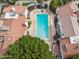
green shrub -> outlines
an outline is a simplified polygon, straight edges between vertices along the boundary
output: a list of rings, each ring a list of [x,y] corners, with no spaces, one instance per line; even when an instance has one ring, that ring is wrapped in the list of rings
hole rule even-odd
[[[28,27],[29,29],[31,25],[31,21],[29,21],[28,23]]]
[[[74,55],[66,59],[79,59],[79,54],[75,54],[77,55]]]
[[[62,5],[62,2],[59,0],[52,0],[50,3],[49,8],[51,12],[55,13],[55,12],[57,8],[58,7]]]
[[[4,56],[10,56],[10,57],[4,57],[4,58],[2,58],[2,59],[56,59],[55,55],[52,52],[49,51],[49,48],[48,45],[44,41],[39,38],[36,37],[32,37],[28,35],[28,36],[24,36],[20,38],[18,41],[16,41],[17,42],[9,46],[8,51],[4,54]],[[0,59],[1,59],[1,58]]]
[[[31,3],[23,3],[23,6],[26,6],[30,4]]]
[[[14,5],[17,0],[8,0],[7,2],[12,5]]]

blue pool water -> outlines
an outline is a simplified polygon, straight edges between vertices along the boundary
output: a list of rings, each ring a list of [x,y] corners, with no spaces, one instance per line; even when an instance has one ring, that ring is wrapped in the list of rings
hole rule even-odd
[[[48,38],[48,14],[38,14],[36,15],[37,27],[36,32],[36,36],[40,38]]]

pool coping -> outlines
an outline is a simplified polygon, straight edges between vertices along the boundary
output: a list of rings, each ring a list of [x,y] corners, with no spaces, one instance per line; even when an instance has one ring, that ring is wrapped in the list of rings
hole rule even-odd
[[[36,17],[37,15],[38,14],[47,14],[48,16],[48,20],[49,18],[49,15],[46,13],[37,13],[33,16],[35,16],[36,26],[34,36],[36,36],[37,26],[37,22],[36,18],[38,17]],[[48,36],[49,38],[49,20],[48,21]],[[49,39],[47,38],[43,38],[39,37],[40,38],[44,40],[44,39],[47,40]]]
[[[46,11],[48,10],[43,10],[46,12],[41,13],[41,9],[36,9],[32,11],[31,14],[31,19],[33,23],[32,27],[31,25],[32,29],[31,27],[32,33],[29,35],[36,37],[35,35],[36,31],[37,23],[36,18],[36,14],[44,14],[42,13],[47,14],[48,14],[48,38],[40,38],[42,39],[45,41],[50,41],[50,27],[51,23],[50,23],[52,19],[50,18],[52,18],[51,15]],[[44,39],[45,39],[46,40],[44,40]]]
[[[43,41],[49,45],[49,49],[51,49],[52,48],[53,36],[55,33],[54,22],[53,24],[54,18],[53,20],[54,15],[51,14],[51,11],[50,13],[47,9],[43,11],[47,12],[44,14],[48,14],[48,38],[41,38]],[[33,37],[37,37],[35,35],[37,23],[36,25],[37,22],[35,21],[36,19],[35,18],[35,14],[39,14],[37,13],[42,14],[40,13],[42,9],[36,9],[32,11],[30,15],[32,22],[33,22],[31,28],[32,26],[31,30],[32,32],[29,31],[31,36]],[[54,26],[52,28],[50,26]],[[51,28],[52,29],[52,33],[51,30]],[[44,41],[44,39],[45,39],[45,40]]]
[[[37,14],[47,14],[48,15],[48,38],[40,38],[43,39],[44,41],[48,41],[49,40],[49,25],[51,24],[49,22],[51,21],[49,19],[51,19],[49,18],[49,14],[44,12],[44,13],[41,13],[41,9],[40,12],[37,12],[34,14],[35,27],[34,28],[35,28],[34,36],[36,37],[35,34],[36,34],[36,28],[37,28],[37,20],[36,20],[36,16]],[[44,40],[45,39],[45,40]]]

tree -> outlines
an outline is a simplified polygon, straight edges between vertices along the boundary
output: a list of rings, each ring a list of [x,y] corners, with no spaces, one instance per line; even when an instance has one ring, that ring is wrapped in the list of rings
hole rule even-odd
[[[37,0],[38,3],[42,3],[44,1],[42,0]]]
[[[13,3],[14,5],[17,0],[0,0],[0,2],[11,4],[13,5]]]
[[[52,0],[50,3],[50,7],[49,5],[50,11],[53,11],[51,12],[55,13],[55,11],[57,8],[58,7],[62,5],[62,4],[61,0]]]
[[[77,55],[74,55],[67,59],[79,59],[79,54],[75,54]]]
[[[4,56],[8,56],[10,57],[6,57],[2,59],[55,59],[54,53],[53,55],[49,50],[49,48],[47,44],[43,42],[45,41],[41,40],[40,39],[40,38],[33,37],[29,36],[24,36],[18,40],[15,44],[10,45],[8,50],[4,55]]]
[[[9,0],[7,1],[9,4],[13,4],[11,5],[16,4],[14,3],[18,0]]]
[[[35,0],[39,3],[41,3],[45,1],[49,1],[47,0]]]

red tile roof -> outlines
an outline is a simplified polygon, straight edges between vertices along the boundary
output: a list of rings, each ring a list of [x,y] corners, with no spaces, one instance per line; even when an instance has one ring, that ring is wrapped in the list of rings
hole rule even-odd
[[[3,36],[4,36],[4,40],[1,50],[0,48],[0,52],[3,51],[4,53],[4,51],[10,44],[15,42],[17,40],[24,35],[25,31],[25,27],[23,25],[25,22],[25,16],[21,16],[19,15],[18,19],[14,19],[2,20],[6,23],[4,24],[7,25],[10,29],[11,30],[4,32],[6,31],[1,31],[0,35]],[[15,6],[16,8],[16,12],[19,13],[23,14],[25,9],[25,7],[21,6]],[[7,6],[9,7],[4,8],[4,13],[7,12],[9,12],[11,7],[12,6]]]
[[[25,29],[24,25],[23,27],[25,17],[21,16],[18,18],[20,19],[14,20],[11,21],[11,25],[8,37],[9,38],[11,39],[11,42],[8,42],[11,43],[12,42],[13,43],[17,40],[19,40],[17,39],[24,35]],[[5,39],[3,46],[3,48],[7,47],[5,46],[9,44],[6,42],[10,40],[6,39],[8,40]],[[7,44],[6,45],[6,43],[7,43]]]
[[[73,36],[75,34],[73,28],[70,18],[71,15],[72,17],[73,13],[71,9],[69,4],[67,4],[59,8],[58,15],[61,21],[62,27],[64,34],[65,37]]]
[[[75,54],[79,54],[79,49],[78,44],[71,44],[68,38],[65,38],[61,40],[60,43],[61,44],[64,56],[66,58]],[[66,47],[65,48],[65,46],[66,46]]]
[[[64,56],[64,58],[66,58],[75,54],[79,54],[79,48],[77,43],[75,44],[71,44],[70,41],[69,37],[74,36],[76,36],[75,32],[79,33],[78,32],[77,30],[73,30],[77,28],[78,29],[76,24],[78,24],[76,20],[78,20],[74,18],[72,19],[71,20],[71,16],[74,17],[73,14],[74,14],[72,9],[71,8],[70,4],[71,3],[67,4],[59,8],[58,13],[58,15],[60,19],[62,25],[61,26],[64,33],[64,38],[61,39],[60,43],[62,48],[60,49],[64,52],[62,53]],[[79,35],[78,34],[78,36],[79,36]]]
[[[12,9],[12,7],[16,9],[15,12],[20,13],[18,14],[23,14],[24,13],[26,8],[23,6],[7,6],[9,7],[5,7],[3,11],[3,13],[10,12]]]

